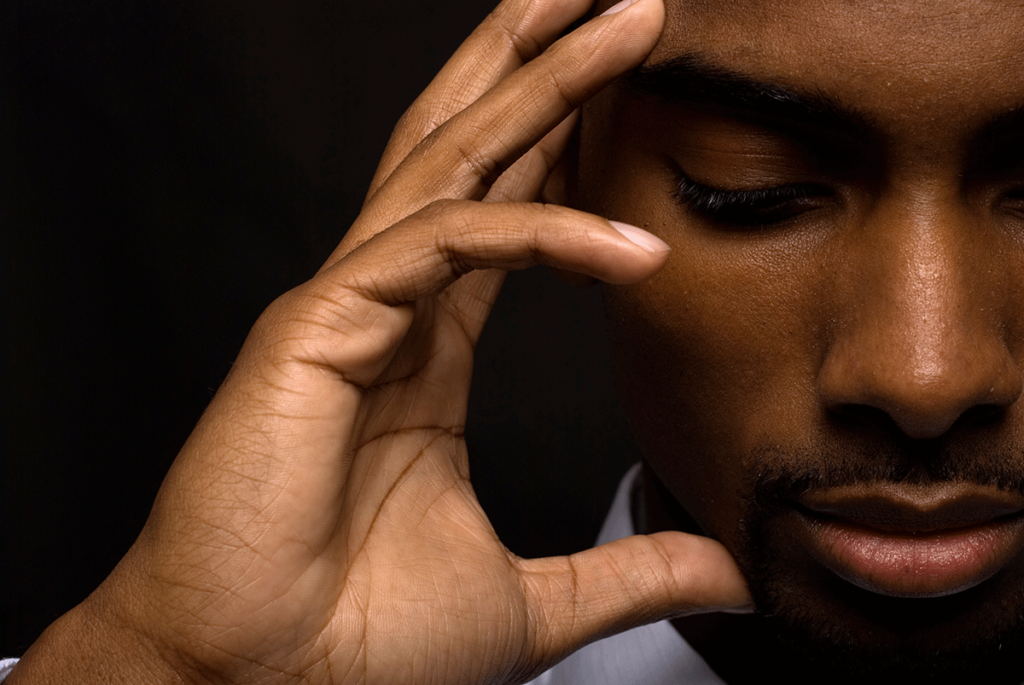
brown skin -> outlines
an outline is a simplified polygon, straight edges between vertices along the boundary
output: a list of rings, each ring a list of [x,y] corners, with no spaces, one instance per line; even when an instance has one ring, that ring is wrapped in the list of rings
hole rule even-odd
[[[615,15],[595,18],[555,43],[566,27],[589,10],[589,0],[506,0],[475,32],[397,126],[360,216],[330,260],[312,280],[278,299],[257,322],[237,361],[167,476],[141,537],[103,585],[44,634],[14,671],[7,683],[86,683],[500,683],[523,682],[585,643],[637,624],[693,612],[748,608],[750,596],[733,560],[717,541],[677,532],[635,537],[569,557],[527,560],[513,556],[499,541],[474,496],[463,434],[473,349],[506,270],[543,263],[617,284],[646,279],[666,262],[667,245],[638,229],[617,228],[599,216],[536,202],[563,199],[545,191],[571,132],[579,104],[645,59],[660,34],[664,10],[659,0],[643,0]]]
[[[863,682],[864,676],[843,676],[843,668],[880,663],[874,681],[906,681],[894,659],[958,650],[975,635],[997,652],[978,659],[993,671],[979,676],[979,662],[965,666],[983,682],[1021,682],[1024,671],[995,646],[1019,656],[1020,641],[1000,628],[1024,610],[1024,555],[1018,549],[1000,573],[964,595],[935,599],[882,597],[837,580],[792,534],[784,511],[764,511],[750,504],[759,473],[815,472],[837,481],[852,472],[862,481],[892,479],[895,467],[909,469],[921,480],[975,483],[995,473],[1016,488],[1024,470],[1024,412],[1019,401],[1024,354],[1024,205],[1020,139],[1007,134],[988,147],[978,136],[992,120],[1024,104],[1024,5],[999,1],[855,2],[720,0],[669,4],[665,31],[647,66],[696,52],[706,64],[804,95],[819,95],[860,114],[867,127],[854,165],[773,125],[754,124],[730,110],[662,100],[619,85],[600,94],[584,108],[578,190],[580,206],[603,216],[646,227],[673,247],[672,259],[656,276],[638,284],[607,289],[619,379],[648,467],[649,530],[698,530],[724,542],[750,579],[758,607],[779,617],[700,617],[675,622],[729,683],[763,682],[765,672],[783,672],[788,682],[821,682],[821,667],[775,638],[778,629],[831,635],[853,659],[828,667],[830,682]],[[678,169],[699,182],[725,191],[811,183],[828,191],[788,217],[757,228],[709,216],[674,199]],[[938,663],[934,680],[963,681],[950,664]]]
[[[876,478],[908,464],[918,479],[1024,475],[1019,408],[1023,207],[1011,193],[1024,185],[1024,172],[977,161],[975,134],[989,119],[1024,103],[1021,7],[1005,2],[856,3],[742,2],[674,3],[660,44],[663,10],[658,0],[642,0],[618,15],[594,19],[557,44],[554,38],[589,7],[584,0],[506,0],[469,40],[398,125],[357,222],[317,277],[276,301],[257,323],[230,375],[168,475],[140,540],[99,590],[42,635],[8,681],[13,685],[47,682],[416,683],[520,683],[591,639],[671,616],[721,674],[738,684],[777,670],[791,682],[858,681],[776,643],[773,626],[807,624],[884,661],[888,650],[952,652],[973,635],[989,637],[1022,608],[1020,554],[976,590],[933,600],[867,599],[821,568],[789,534],[785,510],[748,503],[757,476],[800,469]],[[642,283],[608,293],[618,346],[623,385],[645,453],[652,533],[569,557],[523,561],[504,550],[474,498],[462,430],[474,346],[500,284],[500,271],[542,263],[616,284]],[[565,203],[557,161],[573,127],[572,111],[645,58],[652,64],[694,50],[737,73],[827,96],[863,113],[872,126],[864,164],[825,176],[790,139],[714,112],[609,90],[585,112],[577,191],[589,213],[534,202]],[[731,189],[800,182],[828,188],[784,221],[759,229],[724,227],[674,203],[673,164],[702,181]],[[703,620],[693,614],[748,608],[750,597],[730,551],[744,567],[763,611],[780,616]],[[1011,682],[1020,645],[1011,642],[986,675],[972,669],[976,682]],[[675,248],[637,230],[617,231],[603,216],[647,226]],[[905,612],[907,601],[940,609]],[[722,541],[682,533],[672,528],[702,531]],[[917,680],[887,669],[891,680]]]

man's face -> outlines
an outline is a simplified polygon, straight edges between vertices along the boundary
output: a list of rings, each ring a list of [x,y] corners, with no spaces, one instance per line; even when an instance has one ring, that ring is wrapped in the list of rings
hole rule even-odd
[[[723,541],[749,577],[759,608],[799,636],[852,649],[857,659],[916,665],[938,652],[965,660],[1012,639],[1024,613],[1024,414],[1020,400],[1024,340],[1024,5],[1004,0],[855,2],[718,0],[668,3],[667,29],[644,69],[594,100],[585,110],[580,157],[580,203],[589,210],[652,230],[674,248],[667,267],[647,283],[607,291],[621,389],[650,469],[705,533]]]

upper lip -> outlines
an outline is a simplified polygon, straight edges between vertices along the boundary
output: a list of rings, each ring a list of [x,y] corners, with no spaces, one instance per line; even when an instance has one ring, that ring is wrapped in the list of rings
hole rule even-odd
[[[1024,508],[1024,495],[995,488],[965,483],[954,483],[915,485],[888,483],[870,483],[809,491],[798,498],[799,505],[817,518],[826,517],[885,532],[900,534],[934,533],[978,526],[1020,513]]]

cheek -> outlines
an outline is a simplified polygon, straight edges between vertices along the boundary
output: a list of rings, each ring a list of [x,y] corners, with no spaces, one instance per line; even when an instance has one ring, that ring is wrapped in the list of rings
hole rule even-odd
[[[646,226],[673,246],[671,260],[656,277],[635,286],[607,288],[606,298],[613,334],[617,377],[639,444],[655,472],[706,532],[728,543],[735,535],[744,484],[765,448],[802,448],[812,443],[823,419],[815,388],[828,337],[827,281],[819,246],[794,231],[752,235],[719,232],[691,225],[671,200],[661,201],[636,189],[629,197],[642,201],[623,202],[614,208],[619,218]]]
[[[757,454],[767,448],[808,448],[823,421],[816,393],[816,379],[828,344],[835,294],[829,284],[834,249],[824,232],[797,227],[784,230],[720,231],[690,220],[673,198],[672,164],[628,119],[629,107],[615,106],[615,95],[601,94],[585,110],[577,195],[582,209],[649,229],[674,248],[667,266],[653,278],[634,286],[607,288],[606,297],[614,343],[616,375],[636,438],[650,466],[703,530],[729,545],[736,539],[744,481],[758,467]]]

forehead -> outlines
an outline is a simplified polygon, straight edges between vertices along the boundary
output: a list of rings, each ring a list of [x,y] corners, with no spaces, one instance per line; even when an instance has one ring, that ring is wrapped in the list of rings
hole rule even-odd
[[[692,53],[737,73],[807,91],[819,92],[892,121],[907,119],[919,127],[925,117],[947,125],[977,117],[990,118],[995,110],[1017,108],[1024,100],[1024,30],[1024,2],[1002,0],[894,0],[875,2],[848,0],[666,0],[666,27],[648,65]]]

